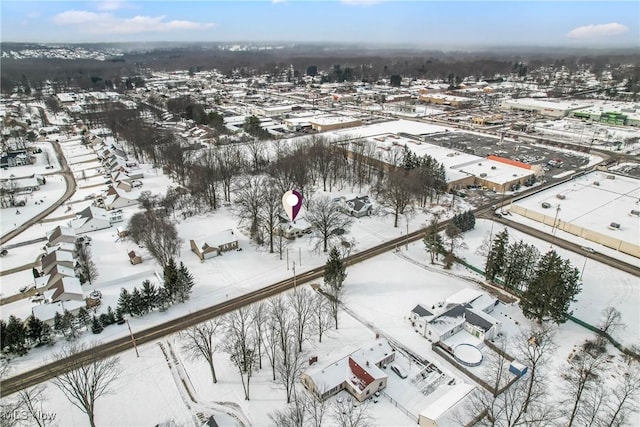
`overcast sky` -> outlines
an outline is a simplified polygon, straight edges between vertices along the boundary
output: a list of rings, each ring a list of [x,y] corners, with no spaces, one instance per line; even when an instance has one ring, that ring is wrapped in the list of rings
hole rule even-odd
[[[626,47],[640,47],[640,2],[636,1],[504,1],[452,1],[336,0],[314,1],[305,0],[221,1],[210,0],[194,1],[55,1],[1,0],[1,41],[60,42],[181,41],[232,41],[355,42],[413,44],[435,48],[495,45]]]

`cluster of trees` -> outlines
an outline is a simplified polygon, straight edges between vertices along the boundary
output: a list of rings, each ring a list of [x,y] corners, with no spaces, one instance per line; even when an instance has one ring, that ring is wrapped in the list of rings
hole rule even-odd
[[[130,292],[122,288],[119,296],[117,312],[134,316],[142,316],[158,308],[161,312],[167,310],[171,305],[179,302],[182,303],[188,300],[194,285],[194,280],[191,274],[182,262],[177,267],[174,260],[170,259],[168,263],[164,268],[164,281],[163,286],[157,287],[148,280],[143,281],[141,289],[135,288]]]
[[[177,256],[182,242],[178,235],[176,227],[169,217],[169,209],[171,205],[174,192],[169,190],[166,197],[160,200],[149,192],[144,192],[140,195],[139,200],[144,210],[133,215],[128,224],[128,235],[136,244],[145,246],[149,252],[160,264],[164,268],[168,265],[171,260]]]
[[[304,350],[304,343],[316,336],[321,343],[323,335],[333,326],[338,327],[338,309],[343,292],[343,282],[346,276],[345,267],[337,250],[332,250],[326,267],[324,288],[312,291],[309,287],[294,287],[293,291],[247,307],[243,307],[226,315],[192,327],[180,333],[183,343],[183,348],[192,358],[205,360],[209,365],[213,383],[218,382],[214,364],[214,352],[221,351],[228,354],[241,377],[246,401],[250,399],[250,383],[255,370],[263,369],[263,362],[267,362],[273,380],[278,382],[285,388],[288,404],[294,399],[296,381],[307,363],[307,356]]]
[[[524,315],[528,318],[536,320],[540,322],[550,320],[556,323],[564,323],[572,313],[569,308],[575,297],[581,290],[578,269],[572,266],[568,259],[562,259],[554,250],[550,250],[545,254],[541,256],[536,248],[522,241],[510,243],[507,229],[497,234],[490,247],[485,267],[485,273],[488,280],[494,281],[498,278],[502,279],[504,284],[512,290],[520,294],[520,305]]]
[[[85,307],[81,307],[75,315],[67,310],[62,313],[56,312],[53,321],[53,327],[32,315],[24,321],[13,315],[6,321],[0,318],[0,349],[3,354],[26,355],[30,349],[46,345],[54,345],[56,336],[64,337],[68,341],[72,341],[78,338],[82,332],[90,329],[95,333],[101,332],[103,328],[122,319],[122,314],[120,310],[115,311],[109,306],[106,312],[99,316],[91,315]]]
[[[99,277],[97,266],[93,260],[90,246],[82,242],[76,242],[76,250],[77,260],[76,269],[81,285],[87,282],[90,284]]]
[[[459,214],[455,214],[451,220],[458,228],[461,232],[465,232],[474,229],[476,220],[475,216],[471,210],[468,210]]]
[[[637,359],[618,360],[607,353],[606,341],[600,333],[573,350],[567,361],[554,372],[550,363],[557,350],[554,327],[546,323],[537,324],[500,342],[501,352],[492,352],[487,360],[487,372],[493,392],[477,392],[472,394],[466,408],[467,418],[482,417],[475,425],[486,426],[510,426],[547,425],[580,426],[620,426],[628,423],[632,414],[637,408],[638,396],[640,392],[640,372]],[[600,329],[610,331],[620,326],[620,314],[615,308],[609,307],[604,310]],[[511,361],[505,356],[508,352],[529,368],[526,375],[514,382],[508,368]],[[550,399],[549,384],[559,393],[559,401]]]
[[[440,228],[437,217],[434,217],[429,224],[425,232],[423,242],[428,253],[430,254],[431,264],[435,264],[439,254],[444,254],[445,266],[446,270],[451,268],[456,257],[456,254],[460,249],[467,248],[463,238],[463,232],[453,220],[449,221],[445,228],[444,237],[440,233]]]
[[[259,119],[255,116],[251,115],[246,118],[244,123],[243,130],[247,133],[253,137],[263,140],[271,139],[271,136],[267,130],[262,127]]]

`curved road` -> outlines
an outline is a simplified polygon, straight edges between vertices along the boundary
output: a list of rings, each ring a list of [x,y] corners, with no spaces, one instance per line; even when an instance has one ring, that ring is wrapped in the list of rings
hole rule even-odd
[[[27,229],[53,212],[58,208],[74,194],[76,190],[76,182],[60,146],[59,142],[52,142],[62,169],[61,173],[66,184],[66,190],[62,197],[50,206],[21,225],[0,237],[0,245],[3,245]]]

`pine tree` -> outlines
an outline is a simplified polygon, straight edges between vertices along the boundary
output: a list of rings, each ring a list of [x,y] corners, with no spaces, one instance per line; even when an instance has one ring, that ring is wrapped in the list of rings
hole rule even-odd
[[[535,246],[527,244],[521,240],[509,245],[505,255],[505,265],[503,273],[504,283],[505,287],[518,291],[522,289],[527,280],[531,278],[535,270],[536,264],[539,258],[539,252]]]
[[[0,319],[0,352],[3,352],[6,346],[7,346],[6,339],[6,329],[7,325],[4,319]]]
[[[194,285],[194,281],[193,277],[184,264],[180,261],[177,278],[177,297],[179,302],[184,302],[189,299],[192,289]]]
[[[156,307],[157,303],[157,296],[158,292],[155,286],[149,280],[145,280],[142,284],[142,298],[145,310],[145,313],[152,311]]]
[[[162,312],[166,311],[171,304],[171,298],[168,290],[164,287],[163,287],[158,290],[157,306],[161,312]]]
[[[111,323],[110,319],[108,314],[104,313],[103,313],[99,315],[98,318],[101,324],[105,327],[109,326]]]
[[[118,308],[115,311],[115,319],[116,323],[123,321],[124,319],[122,311]]]
[[[54,316],[54,331],[59,334],[63,334],[63,336],[66,332],[66,330],[63,318],[60,312],[56,312]]]
[[[430,223],[426,231],[423,241],[426,247],[426,249],[429,253],[431,258],[431,264],[435,264],[438,254],[444,251],[444,244],[443,239],[438,230],[438,224],[436,219],[434,218]]]
[[[465,231],[471,230],[475,228],[476,219],[474,213],[470,210],[469,210],[464,213],[465,219]]]
[[[5,344],[9,352],[21,356],[27,353],[28,349],[26,345],[27,333],[27,329],[21,319],[11,314],[7,323],[5,330]]]
[[[40,346],[43,334],[43,329],[44,322],[43,322],[32,314],[26,321],[27,333],[27,337],[33,346]]]
[[[120,294],[117,307],[122,313],[127,314],[131,314],[131,296],[128,291],[124,288],[122,288]]]
[[[145,307],[144,306],[144,302],[140,290],[136,287],[131,294],[130,303],[131,314],[137,316],[143,315]]]
[[[345,267],[343,263],[342,259],[337,249],[333,247],[330,252],[329,258],[326,264],[324,274],[324,284],[336,289],[340,289],[347,275],[345,271]]]
[[[85,307],[81,307],[78,312],[76,317],[78,322],[80,326],[87,328],[89,327],[90,323],[90,316],[88,312]]]
[[[104,328],[100,321],[94,315],[93,317],[92,323],[92,327],[91,329],[93,334],[98,334],[102,332]]]
[[[494,281],[497,276],[502,276],[504,269],[506,252],[509,239],[509,235],[507,229],[504,229],[503,231],[497,234],[491,246],[491,249],[487,258],[485,269],[485,276],[490,281]]]
[[[582,290],[578,281],[579,273],[578,269],[572,266],[568,260],[563,260],[554,250],[550,250],[538,262],[534,275],[528,283],[527,287],[520,301],[520,305],[525,317],[541,322],[547,320],[551,320],[557,324],[564,323],[572,313],[569,308],[575,297]]]
[[[53,345],[54,342],[53,337],[53,331],[50,325],[46,323],[43,322],[42,332],[41,334],[40,341],[41,345]]]
[[[169,302],[172,303],[175,299],[177,291],[178,274],[178,270],[174,260],[171,258],[164,269],[164,285],[163,287],[167,290],[167,294],[169,298]]]
[[[67,332],[67,339],[70,340],[76,339],[79,335],[76,324],[75,317],[72,313],[65,309],[63,316],[63,321],[64,327]]]
[[[116,317],[114,311],[111,306],[108,306],[107,310],[107,314],[109,321],[110,324],[112,324],[116,323]]]

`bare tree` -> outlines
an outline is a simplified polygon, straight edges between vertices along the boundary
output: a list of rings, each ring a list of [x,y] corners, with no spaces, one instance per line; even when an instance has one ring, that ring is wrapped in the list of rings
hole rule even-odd
[[[256,346],[258,353],[257,357],[258,363],[258,369],[262,369],[262,350],[264,343],[264,334],[267,329],[268,317],[268,308],[266,302],[261,301],[251,305],[252,313],[252,317],[253,325],[255,329],[254,333],[256,338]]]
[[[394,216],[394,227],[398,227],[398,218],[408,210],[412,210],[414,199],[415,175],[408,171],[397,169],[389,172],[379,192],[382,204],[392,209]]]
[[[245,396],[245,400],[250,400],[250,381],[252,376],[256,358],[256,342],[252,327],[251,310],[247,307],[241,307],[225,316],[225,324],[226,338],[223,347],[224,351],[229,354],[230,359],[240,374]]]
[[[322,246],[323,252],[327,252],[331,241],[338,238],[333,231],[339,229],[346,230],[353,220],[342,212],[338,204],[332,201],[329,197],[321,196],[310,201],[308,210],[306,215],[306,219],[314,229],[316,235],[319,239],[317,247]]]
[[[178,235],[176,227],[165,214],[153,209],[149,209],[144,212],[138,212],[131,217],[128,227],[129,236],[138,244],[143,244],[154,258],[160,263],[163,268],[168,264],[169,260],[176,257],[179,251],[182,242]]]
[[[217,379],[214,364],[214,351],[216,348],[214,341],[215,336],[222,328],[224,324],[223,318],[219,317],[191,327],[180,332],[179,335],[183,340],[183,348],[191,359],[203,359],[208,363],[212,377],[213,383],[217,383]]]
[[[312,161],[323,183],[323,191],[327,192],[327,182],[329,178],[332,167],[334,156],[331,144],[324,136],[314,135],[311,140],[310,155]]]
[[[241,171],[244,164],[244,157],[241,150],[236,146],[230,145],[220,147],[215,151],[215,155],[218,173],[223,186],[223,195],[226,202],[231,202],[231,182],[234,176],[236,176]]]
[[[296,394],[296,399],[299,399],[303,401],[304,407],[307,414],[308,425],[311,427],[321,427],[326,424],[325,420],[328,407],[328,400],[319,400],[311,393],[306,388],[301,393]]]
[[[54,421],[42,416],[43,414],[41,410],[43,401],[47,399],[43,396],[46,386],[44,385],[38,385],[30,388],[21,390],[18,394],[18,398],[26,412],[28,413],[33,423],[39,427],[44,427],[52,423]]]
[[[97,267],[92,258],[91,248],[87,245],[83,243],[76,244],[77,261],[79,266],[80,274],[80,279],[82,283],[86,282],[88,281],[90,285],[99,276],[98,272]]]
[[[68,371],[57,376],[53,379],[53,384],[60,389],[68,400],[88,416],[90,426],[95,427],[95,405],[97,399],[111,392],[110,388],[121,374],[120,359],[116,357],[109,357],[87,363],[78,358],[77,353],[94,351],[95,345],[75,344],[70,344],[54,354],[55,360],[64,360]]]
[[[260,205],[258,214],[260,223],[264,228],[267,234],[269,241],[269,252],[274,254],[274,237],[277,237],[276,232],[277,225],[279,224],[279,215],[282,210],[282,194],[276,187],[274,182],[270,180],[264,182],[262,204]],[[282,258],[283,244],[279,244],[278,247],[281,260]]]
[[[263,336],[262,341],[264,350],[272,370],[272,378],[274,382],[276,379],[276,364],[278,352],[278,338],[277,327],[275,319],[271,316],[269,311],[269,316],[267,316],[267,321],[263,331]]]
[[[275,331],[277,338],[278,347],[282,355],[284,364],[288,363],[287,359],[289,355],[290,346],[289,343],[295,339],[294,324],[291,311],[287,303],[288,301],[281,295],[273,296],[269,301],[269,316],[272,318],[275,325]]]
[[[246,145],[251,161],[252,172],[256,173],[258,172],[263,168],[263,164],[268,160],[263,157],[263,153],[265,152],[265,144],[263,140],[256,138],[251,137],[246,141]]]
[[[602,320],[599,326],[600,330],[604,333],[610,336],[620,329],[626,328],[626,325],[622,321],[622,316],[620,312],[614,307],[610,306],[603,309]]]
[[[601,387],[602,377],[606,360],[604,353],[591,354],[583,348],[581,348],[573,354],[566,368],[561,375],[563,382],[563,388],[566,397],[562,403],[565,408],[569,411],[568,416],[567,427],[571,427],[576,422],[583,405],[583,397],[593,388]]]
[[[445,268],[450,269],[452,265],[456,255],[455,255],[458,249],[466,248],[466,244],[464,241],[463,234],[459,228],[452,222],[449,222],[445,230],[445,235],[448,241],[448,249],[447,253],[445,257]]]
[[[544,380],[544,370],[546,365],[557,348],[554,340],[555,330],[550,324],[534,324],[531,328],[518,334],[515,339],[514,346],[517,353],[517,358],[528,367],[528,372],[526,392],[524,398],[523,411],[526,412],[530,403],[537,401],[544,397],[545,393]]]
[[[280,382],[285,388],[287,399],[287,403],[291,403],[291,399],[294,394],[294,389],[296,382],[300,375],[304,370],[307,361],[304,353],[297,350],[295,341],[288,341],[286,349],[280,351],[277,357],[276,366],[277,377]]]
[[[640,394],[640,375],[636,360],[627,365],[626,369],[618,373],[618,377],[614,386],[610,388],[609,398],[604,407],[601,417],[602,425],[607,427],[622,426],[627,423],[631,413],[638,411],[640,405],[638,398]]]
[[[319,292],[315,292],[313,299],[313,329],[318,335],[319,342],[322,342],[322,338],[324,334],[331,326],[333,320],[330,311],[329,303],[326,297]]]
[[[295,397],[292,402],[288,402],[284,409],[274,411],[273,413],[269,414],[269,418],[272,420],[276,427],[305,427],[306,415],[305,401]]]
[[[258,234],[261,209],[264,210],[265,206],[264,193],[265,195],[265,181],[263,177],[255,176],[248,176],[237,186],[236,193],[236,202],[239,206],[238,213],[241,218],[249,222],[250,236],[255,239]]]
[[[313,295],[311,291],[307,288],[295,288],[293,291],[287,294],[287,299],[292,309],[293,320],[293,327],[298,347],[298,352],[302,352],[302,344],[309,336],[314,314]]]
[[[374,425],[374,419],[367,413],[368,407],[368,403],[367,401],[354,405],[349,398],[341,402],[335,401],[331,409],[331,416],[340,427],[370,427]]]

